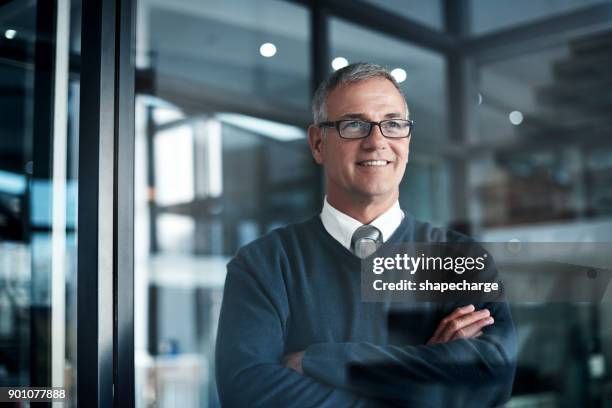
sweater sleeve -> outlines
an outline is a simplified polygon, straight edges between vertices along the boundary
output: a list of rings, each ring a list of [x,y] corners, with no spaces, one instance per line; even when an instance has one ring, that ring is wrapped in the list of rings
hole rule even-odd
[[[284,286],[271,271],[255,274],[254,270],[235,260],[229,264],[219,322],[216,349],[216,375],[220,400],[223,407],[360,407],[371,406],[371,402],[357,396],[349,391],[339,389],[302,375],[282,365],[281,360],[284,354],[284,330],[287,302],[283,300]],[[265,269],[265,262],[261,267]]]

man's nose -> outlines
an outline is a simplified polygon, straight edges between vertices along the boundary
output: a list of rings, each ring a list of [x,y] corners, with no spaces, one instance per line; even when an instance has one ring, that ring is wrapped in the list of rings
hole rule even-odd
[[[373,125],[369,136],[363,140],[362,147],[366,149],[379,150],[384,150],[388,143],[387,139],[382,135],[379,125]]]

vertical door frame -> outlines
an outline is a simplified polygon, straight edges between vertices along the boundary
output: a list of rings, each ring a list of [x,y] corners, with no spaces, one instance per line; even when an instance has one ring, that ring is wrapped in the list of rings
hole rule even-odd
[[[79,148],[78,229],[77,381],[77,406],[106,407],[114,406],[129,407],[134,406],[133,277],[134,264],[133,237],[134,145],[135,0],[87,0],[82,3]]]

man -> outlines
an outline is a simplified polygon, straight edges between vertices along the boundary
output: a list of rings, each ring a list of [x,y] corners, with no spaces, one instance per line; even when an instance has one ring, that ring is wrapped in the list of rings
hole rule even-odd
[[[507,305],[503,302],[448,308],[426,306],[399,319],[390,319],[388,304],[361,302],[360,261],[368,253],[360,253],[359,241],[365,236],[378,246],[406,242],[470,242],[466,237],[419,222],[398,207],[399,187],[407,164],[412,125],[407,103],[394,79],[383,67],[359,62],[337,71],[315,92],[313,104],[314,124],[308,128],[308,140],[315,161],[325,168],[326,196],[321,214],[301,223],[276,230],[241,249],[229,264],[217,338],[216,360],[218,389],[222,406],[237,407],[257,406],[268,407],[424,406],[489,406],[502,404],[509,396],[513,380],[515,347],[514,332]]]

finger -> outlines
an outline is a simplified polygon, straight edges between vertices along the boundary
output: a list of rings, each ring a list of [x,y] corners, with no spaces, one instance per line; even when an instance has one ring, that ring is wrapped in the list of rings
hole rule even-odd
[[[447,324],[456,318],[463,315],[473,312],[475,309],[474,305],[470,304],[465,306],[457,308],[450,314],[443,319],[442,320],[437,327],[429,342],[433,343],[437,341],[440,335],[445,328]]]
[[[464,306],[456,308],[453,312],[443,319],[443,321],[446,320],[450,321],[458,317],[475,311],[475,307],[473,304],[469,304]]]
[[[447,316],[440,322],[430,340],[428,343],[435,343],[440,341],[440,337],[442,333],[445,329],[448,324],[458,317],[473,312],[475,309],[474,305],[470,304],[465,306],[455,309],[452,313]]]
[[[491,316],[486,318],[482,319],[464,327],[456,332],[451,339],[452,340],[460,338],[471,338],[476,337],[479,333],[482,334],[482,328],[489,325],[494,324],[494,320]]]
[[[488,318],[490,315],[489,309],[483,309],[478,311],[470,313],[466,315],[459,317],[448,323],[446,327],[439,337],[442,342],[446,342],[450,340],[454,337],[455,333],[476,322],[482,319]]]
[[[469,326],[489,317],[490,313],[487,308],[482,310],[474,312],[456,319],[452,322],[447,325],[447,327],[440,337],[442,341],[446,342],[454,338],[457,333],[461,334],[462,331],[466,330]],[[474,334],[477,332],[476,330]]]

